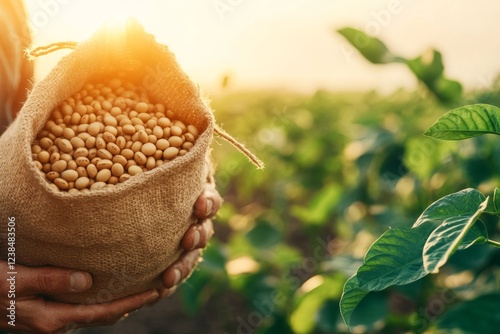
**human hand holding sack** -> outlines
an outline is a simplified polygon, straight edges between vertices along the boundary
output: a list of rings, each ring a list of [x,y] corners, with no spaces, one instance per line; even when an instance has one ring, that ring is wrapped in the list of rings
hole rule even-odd
[[[76,46],[74,51],[63,59],[45,79],[36,85],[18,117],[0,139],[0,160],[3,167],[0,171],[0,181],[2,185],[0,216],[4,221],[9,217],[16,217],[16,262],[31,266],[53,266],[79,269],[92,273],[93,284],[91,289],[81,293],[54,296],[54,300],[89,304],[108,301],[153,288],[161,288],[160,274],[179,257],[181,251],[178,245],[189,226],[193,225],[192,207],[204,186],[209,169],[209,147],[215,126],[212,112],[202,98],[197,88],[182,71],[168,49],[160,45],[136,23],[130,23],[123,32],[110,34],[108,29],[102,29],[87,41]],[[150,170],[139,172],[116,186],[90,190],[90,183],[75,192],[51,186],[44,171],[40,171],[32,156],[31,145],[45,126],[54,109],[91,80],[105,80],[117,73],[124,73],[125,78],[144,88],[151,100],[164,105],[180,120],[196,127],[199,136],[188,152]],[[6,249],[1,249],[1,258],[6,259]],[[1,236],[4,242],[6,231],[1,230]],[[71,120],[69,124],[80,126],[77,122]]]

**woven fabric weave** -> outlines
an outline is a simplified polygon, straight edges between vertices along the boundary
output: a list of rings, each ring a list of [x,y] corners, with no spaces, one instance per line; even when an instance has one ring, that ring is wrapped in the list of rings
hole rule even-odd
[[[207,163],[214,126],[213,114],[199,90],[181,69],[174,56],[165,46],[159,44],[137,22],[129,22],[123,30],[101,29],[88,40],[77,45],[74,51],[63,58],[46,78],[36,84],[17,118],[0,138],[0,197],[1,245],[6,245],[6,237],[8,217],[16,217],[16,263],[34,266],[50,265],[88,271],[93,277],[93,289],[83,293],[56,296],[56,300],[75,303],[87,303],[104,302],[160,286],[159,274],[180,256],[179,243],[186,230],[195,220],[192,214],[192,206],[203,189],[209,168]],[[150,171],[136,175],[127,181],[114,187],[78,193],[55,192],[32,162],[31,144],[55,107],[82,87],[86,82],[97,77],[105,78],[118,71],[123,71],[146,89],[150,97],[175,112],[178,119],[198,127],[200,134],[193,148],[186,154]],[[1,247],[0,254],[2,259],[6,259],[6,247]]]

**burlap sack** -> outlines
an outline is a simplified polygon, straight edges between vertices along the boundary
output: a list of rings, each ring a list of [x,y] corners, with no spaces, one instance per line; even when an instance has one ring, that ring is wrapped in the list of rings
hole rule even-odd
[[[0,138],[0,184],[1,258],[6,259],[7,248],[6,237],[8,217],[16,217],[16,263],[32,266],[50,265],[89,271],[93,278],[93,288],[85,293],[57,296],[57,300],[76,303],[91,303],[111,300],[160,286],[159,276],[180,254],[179,243],[187,228],[195,221],[192,215],[193,204],[202,191],[208,168],[206,160],[214,129],[214,119],[211,111],[200,95],[199,90],[181,70],[172,53],[165,47],[159,44],[136,23],[129,22],[126,29],[111,31],[107,28],[100,30],[88,40],[77,45],[74,51],[64,57],[49,75],[35,86],[17,118]],[[54,191],[32,162],[30,145],[55,107],[82,87],[89,79],[98,76],[105,78],[115,71],[125,71],[146,88],[150,97],[166,105],[184,122],[195,125],[200,131],[200,135],[192,149],[187,154],[151,171],[137,175],[117,187],[76,194]]]

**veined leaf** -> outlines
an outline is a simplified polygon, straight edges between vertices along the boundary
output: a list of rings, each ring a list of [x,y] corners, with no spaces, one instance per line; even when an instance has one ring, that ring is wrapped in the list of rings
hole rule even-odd
[[[357,276],[355,275],[346,281],[340,303],[340,311],[345,323],[350,327],[350,321],[353,313],[363,299],[369,292],[365,289],[360,288],[359,282]]]
[[[488,203],[485,213],[493,214],[496,215],[500,215],[500,189],[496,188],[495,189],[493,195]]]
[[[428,223],[410,230],[391,229],[386,232],[372,245],[365,258],[365,263],[359,269],[357,274],[353,276],[346,282],[340,304],[341,313],[347,325],[351,327],[351,317],[361,302],[369,292],[382,290],[392,285],[402,285],[411,283],[423,277],[429,273],[424,266],[424,262],[421,251],[436,225]],[[481,221],[476,221],[461,240],[458,249],[465,249],[476,243],[481,243],[487,241],[487,229]]]
[[[350,27],[346,27],[338,30],[338,32],[350,42],[366,59],[375,64],[383,64],[395,61],[399,61],[402,59],[395,56],[391,53],[383,42],[376,38],[368,35],[361,31]]]
[[[393,285],[404,285],[416,281],[429,273],[423,267],[422,249],[435,226],[432,224],[426,224],[410,230],[395,229],[391,229],[387,231],[378,239],[373,244],[368,251],[365,257],[364,264],[358,269],[357,276],[360,287],[369,291],[379,291]]]
[[[463,302],[452,308],[441,316],[437,323],[437,333],[498,333],[498,328],[500,328],[500,314],[498,310],[500,295],[499,293],[495,293],[481,296],[473,300]]]
[[[478,219],[472,226],[466,234],[459,245],[457,249],[462,250],[466,249],[475,244],[479,244],[484,243],[488,240],[488,232],[485,225],[482,221]]]
[[[375,329],[376,324],[386,318],[388,311],[388,302],[387,295],[383,293],[371,293],[359,287],[356,276],[352,276],[346,283],[344,287],[344,293],[342,296],[340,303],[340,311],[343,318],[348,327],[363,326],[365,330],[371,330]]]
[[[447,219],[431,233],[423,249],[423,256],[424,266],[427,271],[433,273],[437,273],[440,267],[444,265],[448,259],[458,247],[471,227],[476,221],[479,216],[486,208],[488,200],[487,199],[481,203],[474,213],[462,216],[451,217]]]
[[[437,139],[450,140],[460,140],[474,137],[489,133],[500,135],[500,108],[486,104],[475,104],[462,107],[449,111],[438,119],[424,134]]]
[[[434,202],[422,213],[413,226],[414,228],[428,222],[441,223],[448,218],[466,215],[474,214],[482,203],[486,198],[482,193],[477,190],[472,188],[468,188],[455,193],[450,194]]]

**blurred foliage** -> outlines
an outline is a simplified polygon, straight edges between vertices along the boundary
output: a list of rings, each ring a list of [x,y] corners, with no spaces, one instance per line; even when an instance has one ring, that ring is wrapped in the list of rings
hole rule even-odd
[[[351,330],[356,333],[431,333],[457,327],[456,319],[478,304],[490,310],[499,291],[500,271],[500,253],[497,249],[472,247],[461,250],[459,257],[453,255],[438,274],[426,276],[419,280],[402,280],[406,285],[377,287],[385,290],[367,293],[360,288],[356,276],[347,281],[360,267],[366,252],[381,235],[403,236],[398,242],[404,246],[404,235],[429,204],[444,196],[468,187],[490,194],[499,182],[500,147],[492,136],[472,138],[462,143],[438,141],[422,135],[447,110],[446,103],[484,103],[500,105],[500,86],[497,80],[492,87],[464,94],[459,83],[445,78],[440,53],[435,50],[411,60],[393,55],[381,41],[349,27],[339,31],[372,63],[404,62],[426,87],[413,92],[402,90],[384,96],[375,92],[353,93],[334,93],[322,90],[310,95],[278,91],[229,92],[213,97],[211,103],[218,123],[266,162],[266,170],[259,171],[228,143],[216,136],[213,147],[217,186],[225,201],[215,221],[215,234],[198,269],[180,290],[185,310],[196,320],[199,311],[212,299],[225,300],[232,311],[222,326],[227,333],[285,334],[290,333],[349,333],[341,317],[339,303],[345,283],[363,298],[350,317]],[[498,222],[492,216],[482,219],[491,238],[499,237]],[[469,322],[481,322],[482,312],[472,312],[465,319]],[[413,253],[403,253],[399,261],[411,261]],[[424,91],[431,91],[438,99],[428,99]],[[497,319],[492,310],[484,320]],[[365,279],[374,273],[365,270]],[[391,248],[390,243],[379,250]]]
[[[462,85],[458,82],[445,77],[444,74],[444,67],[441,53],[435,49],[426,51],[421,55],[413,59],[407,59],[403,57],[392,54],[384,43],[375,37],[370,36],[359,30],[349,27],[338,29],[338,33],[345,37],[367,60],[375,64],[400,63],[406,64],[420,82],[422,82],[433,95],[440,101],[444,103],[455,103],[461,100],[462,89]]]
[[[225,202],[215,222],[216,233],[198,270],[181,289],[184,306],[194,316],[212,298],[241,301],[223,326],[228,333],[348,333],[338,307],[344,283],[360,266],[367,250],[376,239],[390,228],[408,229],[427,206],[438,198],[467,187],[474,187],[486,192],[493,190],[498,181],[500,162],[499,145],[489,136],[474,138],[461,143],[437,141],[422,135],[447,110],[443,105],[416,92],[400,91],[384,97],[374,92],[358,93],[335,93],[319,91],[309,96],[285,92],[239,92],[213,97],[212,103],[218,123],[242,142],[266,163],[265,171],[258,171],[237,151],[221,139],[215,139],[212,154],[217,165],[216,180]],[[472,247],[461,252],[459,262],[453,256],[441,272],[405,286],[397,286],[366,296],[351,319],[354,333],[421,333],[430,328],[448,309],[463,312],[463,308],[453,308],[459,301],[471,299],[486,292],[498,293],[500,255],[495,250],[485,252]],[[495,87],[463,97],[463,103],[500,101],[500,91]],[[491,228],[490,237],[498,234],[498,228]],[[451,321],[448,316],[441,321],[447,326]],[[481,289],[487,281],[489,291]],[[460,265],[467,262],[477,264],[470,266]]]

